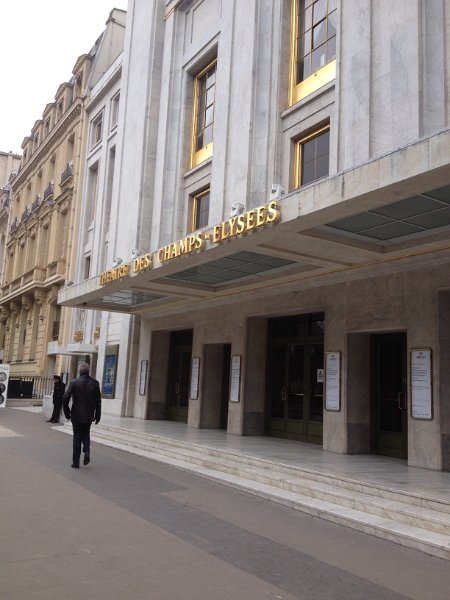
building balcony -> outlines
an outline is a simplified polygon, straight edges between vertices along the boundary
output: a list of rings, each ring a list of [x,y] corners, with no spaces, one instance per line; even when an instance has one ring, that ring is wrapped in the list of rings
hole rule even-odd
[[[44,201],[49,201],[53,199],[54,191],[54,183],[52,182],[50,182],[48,186],[44,192]]]
[[[1,208],[7,209],[10,205],[11,199],[11,189],[9,185],[7,185],[1,188],[0,187],[1,195]]]
[[[30,214],[29,208],[27,207],[22,213],[21,215],[20,222],[21,223],[27,220]]]
[[[73,164],[71,160],[67,165],[66,168],[61,175],[60,187],[64,187],[69,184],[73,176]]]
[[[51,263],[47,266],[47,279],[56,276],[64,276],[65,272],[65,260],[61,259],[62,260],[55,261]]]
[[[22,284],[22,280],[21,276],[10,283],[9,290],[10,293],[12,293],[15,291],[16,291],[21,288]]]
[[[10,234],[14,233],[17,229],[19,224],[18,221],[17,216],[11,225],[10,228]]]
[[[24,286],[29,284],[33,282],[38,283],[42,283],[45,279],[45,270],[39,267],[35,267],[25,273],[22,277],[22,285]]]
[[[32,204],[31,209],[31,213],[34,213],[39,207],[41,202],[41,198],[40,194],[38,194]]]
[[[46,270],[40,267],[34,267],[22,275],[18,277],[11,282],[5,284],[2,288],[2,297],[9,296],[7,295],[13,294],[18,291],[22,293],[24,287],[30,288],[34,285],[41,286],[45,279]]]

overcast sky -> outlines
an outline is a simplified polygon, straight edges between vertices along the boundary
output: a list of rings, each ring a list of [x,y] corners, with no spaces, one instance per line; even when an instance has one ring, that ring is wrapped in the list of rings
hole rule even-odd
[[[78,0],[71,2],[64,0],[0,0],[0,59],[1,63],[0,126],[0,151],[6,152],[11,151],[21,154],[21,142],[30,133],[35,121],[40,119],[47,103],[52,102],[60,84],[71,79],[73,66],[80,55],[89,52],[98,37],[103,31],[110,11],[114,8],[127,9],[127,0]]]

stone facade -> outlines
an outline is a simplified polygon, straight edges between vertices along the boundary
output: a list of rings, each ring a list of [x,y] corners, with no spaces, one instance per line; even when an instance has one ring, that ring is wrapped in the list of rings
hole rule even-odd
[[[89,91],[97,82],[105,67],[115,60],[122,50],[125,15],[124,11],[112,11],[105,30],[88,53],[80,56],[74,65],[71,80],[60,85],[52,102],[46,106],[41,118],[36,121],[30,133],[22,142],[23,154],[19,170],[11,182],[11,199],[9,229],[6,244],[6,261],[0,299],[1,319],[4,334],[3,361],[11,364],[11,376],[50,376],[56,372],[64,372],[68,378],[76,373],[76,355],[82,355],[81,351],[71,352],[67,345],[80,340],[70,338],[72,311],[57,305],[57,294],[66,285],[70,285],[75,279],[79,258],[78,231],[87,138],[90,134],[85,110]],[[83,359],[89,358],[85,349]]]
[[[445,92],[450,76],[444,41],[450,10],[449,0],[413,5],[409,2],[310,2],[297,22],[297,0],[252,0],[234,3],[215,0],[157,1],[134,0],[128,12],[121,82],[121,119],[110,218],[117,228],[109,233],[106,265],[97,269],[99,277],[81,281],[58,294],[61,304],[127,314],[110,323],[99,349],[99,365],[111,364],[115,380],[114,398],[105,400],[105,411],[140,418],[178,419],[194,427],[226,427],[228,432],[243,435],[281,435],[321,443],[326,450],[342,453],[377,453],[406,458],[411,465],[449,470],[448,389],[446,362],[448,350],[448,287],[450,203],[450,128]],[[415,351],[423,351],[430,362],[421,375],[412,364]],[[340,358],[340,369],[333,379],[325,364],[330,356]],[[330,402],[332,385],[338,388],[336,404]],[[143,261],[134,261],[133,249],[138,249]],[[117,352],[104,350],[113,339]]]

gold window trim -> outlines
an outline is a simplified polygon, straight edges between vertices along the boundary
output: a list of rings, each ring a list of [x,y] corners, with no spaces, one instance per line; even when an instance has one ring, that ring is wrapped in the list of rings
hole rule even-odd
[[[334,59],[302,81],[296,84],[297,47],[297,42],[299,25],[297,17],[297,8],[298,0],[291,0],[291,49],[290,54],[291,58],[290,62],[289,101],[289,106],[293,105],[335,79],[336,77],[336,59]]]
[[[302,173],[301,165],[302,161],[302,148],[303,144],[329,130],[330,130],[330,123],[322,127],[313,131],[309,134],[295,140],[294,166],[293,175],[293,185],[292,189],[299,189],[302,185],[301,181]]]
[[[198,229],[196,222],[196,218],[197,208],[198,204],[202,197],[206,195],[206,194],[210,194],[210,187],[192,196],[191,210],[190,221],[190,231],[193,232]]]
[[[193,109],[192,113],[191,136],[191,153],[190,168],[193,168],[205,161],[213,155],[213,142],[211,142],[199,150],[195,152],[196,128],[199,104],[198,100],[199,96],[199,81],[203,75],[215,65],[217,64],[217,59],[214,59],[200,72],[195,76],[194,87]]]

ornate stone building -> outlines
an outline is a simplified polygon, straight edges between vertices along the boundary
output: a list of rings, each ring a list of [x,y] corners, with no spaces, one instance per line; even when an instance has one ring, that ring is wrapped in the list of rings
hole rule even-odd
[[[88,131],[85,108],[90,90],[104,71],[122,51],[125,16],[124,11],[113,10],[110,15],[105,30],[88,53],[80,56],[74,66],[71,79],[59,86],[53,101],[46,106],[41,118],[37,120],[22,144],[23,154],[19,171],[11,182],[10,220],[6,248],[6,259],[0,299],[1,321],[5,331],[3,361],[11,364],[11,376],[51,375],[55,372],[74,374],[77,354],[89,360],[87,349],[78,347],[72,350],[67,347],[78,339],[71,339],[71,310],[57,305],[57,294],[65,286],[69,286],[74,279],[79,258],[78,235],[79,209],[83,192],[84,162]]]
[[[5,264],[5,247],[8,234],[8,228],[11,200],[11,188],[10,181],[15,175],[20,165],[21,156],[10,152],[0,152],[0,281],[2,283]],[[0,321],[0,340],[4,340],[5,334],[4,327]],[[3,361],[3,343],[0,342],[0,361]]]
[[[222,428],[237,435],[274,435],[320,444],[328,451],[343,453],[373,453],[398,457],[415,466],[450,470],[450,281],[450,114],[447,101],[450,67],[446,45],[450,1],[421,2],[376,0],[249,0],[241,3],[215,0],[133,0],[127,19],[121,91],[122,132],[116,154],[117,183],[112,197],[107,266],[59,292],[61,305],[126,314],[130,321],[118,320],[102,333],[98,374],[105,394],[104,411],[145,419],[173,419],[193,427]]]

